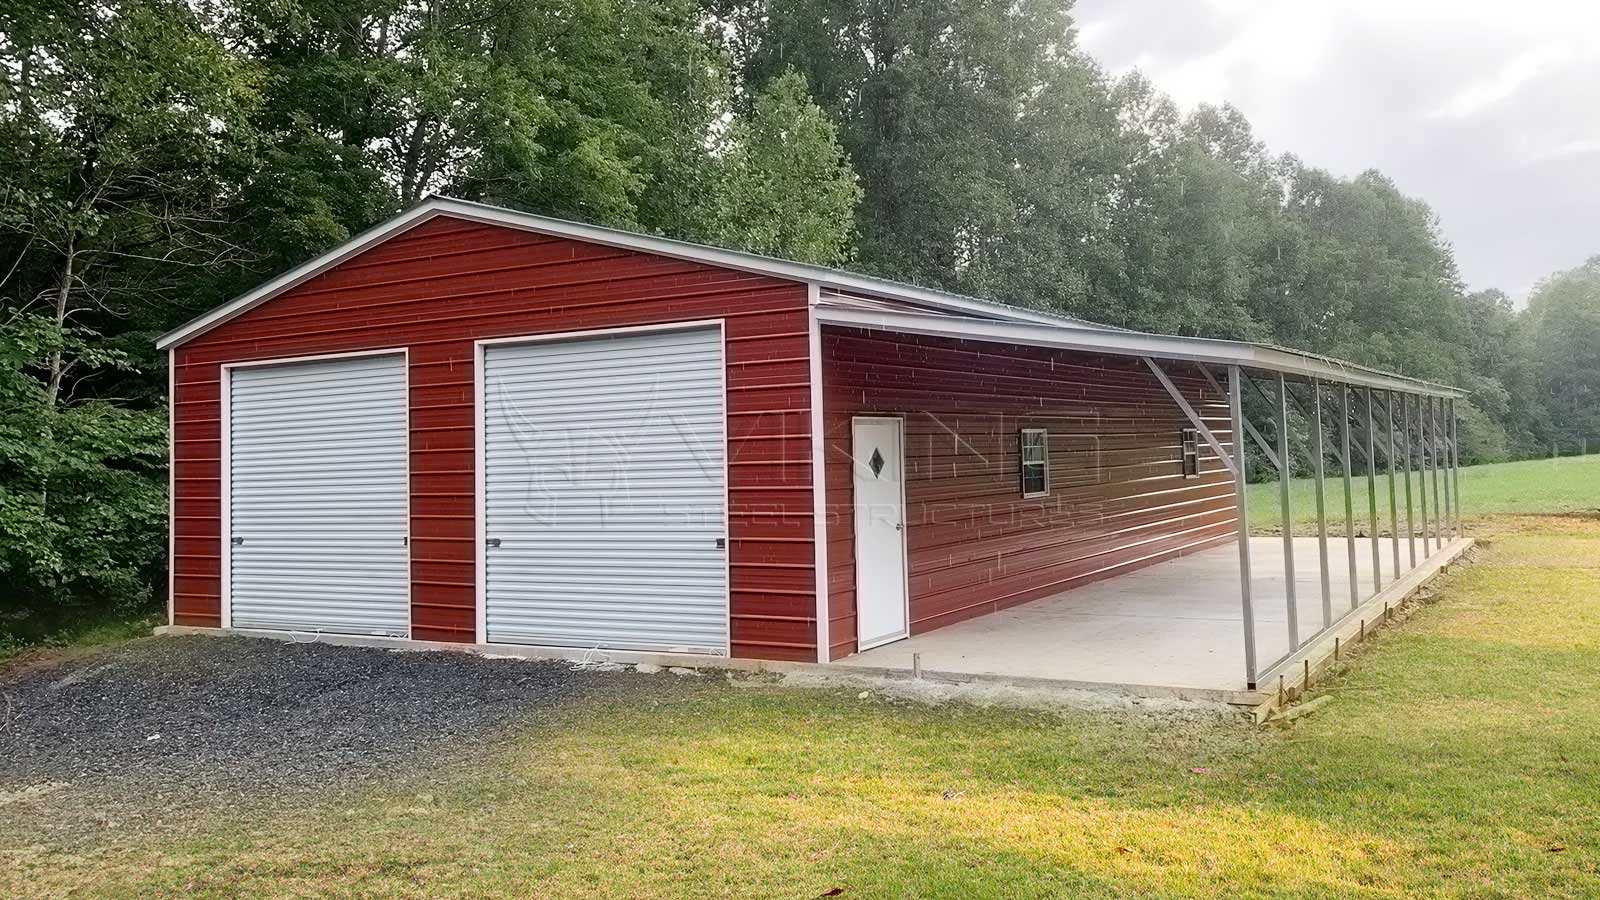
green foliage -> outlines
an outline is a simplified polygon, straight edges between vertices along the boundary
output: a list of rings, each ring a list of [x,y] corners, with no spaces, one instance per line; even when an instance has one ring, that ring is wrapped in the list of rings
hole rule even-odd
[[[876,3],[863,0],[354,0],[247,0],[219,5],[178,0],[19,0],[0,8],[0,314],[5,406],[0,464],[0,565],[26,605],[151,598],[159,575],[163,377],[149,338],[435,192],[809,261],[850,264],[880,274],[1143,330],[1272,341],[1471,388],[1461,427],[1464,462],[1502,459],[1600,437],[1600,262],[1552,277],[1522,314],[1496,291],[1465,295],[1434,213],[1376,171],[1345,179],[1268,153],[1238,109],[1203,106],[1185,114],[1138,74],[1112,81],[1075,48],[1069,5],[1048,0]]]
[[[9,633],[33,631],[32,620],[61,620],[65,610],[131,609],[151,604],[164,567],[166,425],[160,381],[139,364],[154,355],[147,338],[211,291],[226,271],[253,262],[224,212],[240,188],[233,179],[255,144],[248,120],[258,98],[253,67],[221,44],[192,6],[175,0],[122,0],[116,3],[14,4],[0,14],[0,51],[6,75],[0,90],[0,377],[0,578],[7,590],[0,628]]]
[[[862,192],[838,142],[833,124],[810,99],[803,79],[791,71],[771,82],[755,100],[752,114],[735,122],[729,133],[714,225],[716,240],[724,244],[820,264],[838,263],[846,257],[852,235],[852,218]]]
[[[1544,436],[1546,440],[1571,447],[1587,441],[1600,441],[1600,256],[1595,256],[1578,268],[1556,274],[1542,282],[1529,300],[1529,312],[1532,352],[1539,384],[1551,426]]]
[[[95,367],[124,368],[122,355],[97,348],[103,343],[95,333],[79,328],[62,329],[46,316],[15,317],[0,334],[0,577],[13,604],[0,612],[0,632],[19,627],[15,619],[52,605],[135,608],[152,600],[153,583],[164,570],[165,480],[165,411],[128,408],[99,399],[63,405],[48,404],[45,384],[30,373],[58,350]]]

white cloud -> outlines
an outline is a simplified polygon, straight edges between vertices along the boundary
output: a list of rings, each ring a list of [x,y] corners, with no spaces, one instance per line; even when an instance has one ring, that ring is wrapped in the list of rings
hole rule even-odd
[[[1543,74],[1572,60],[1575,55],[1569,47],[1561,45],[1551,45],[1533,49],[1516,56],[1489,77],[1470,83],[1428,115],[1433,118],[1467,118],[1499,104],[1511,98]]]
[[[1521,162],[1530,165],[1577,156],[1600,153],[1600,138],[1588,138],[1568,141],[1554,146],[1530,152]]]

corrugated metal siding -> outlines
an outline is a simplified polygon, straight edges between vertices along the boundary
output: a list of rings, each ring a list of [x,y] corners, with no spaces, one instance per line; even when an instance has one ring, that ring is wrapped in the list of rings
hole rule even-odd
[[[726,328],[732,653],[744,657],[815,659],[806,292],[805,285],[442,217],[411,229],[176,349],[174,416],[174,620],[181,625],[219,625],[220,555],[218,392],[220,362],[397,347],[410,349],[412,610],[413,638],[471,642],[476,634],[473,411],[474,339],[722,318]]]
[[[856,651],[849,421],[853,415],[903,415],[906,423],[906,511],[912,633],[919,633],[1231,539],[1234,520],[1232,482],[1223,463],[1202,446],[1201,478],[1182,478],[1179,437],[1188,420],[1138,359],[828,328],[823,333],[831,658]],[[1050,430],[1050,495],[1033,501],[1021,499],[1017,431],[1031,426]],[[1167,372],[1226,445],[1230,430],[1226,403],[1193,370],[1174,363]]]
[[[474,340],[653,323],[725,319],[728,378],[728,490],[730,522],[731,635],[734,657],[816,659],[816,601],[811,574],[810,381],[808,377],[805,285],[443,217],[425,222],[176,349],[174,385],[174,538],[173,617],[178,625],[219,626],[221,520],[219,516],[219,363],[384,348],[411,349],[411,635],[420,641],[475,641],[476,625],[472,377]]]
[[[589,647],[727,655],[724,368],[720,327],[485,347],[484,351],[486,570],[486,620],[488,641],[568,647]]]
[[[230,602],[232,627],[407,637],[409,628],[407,490],[406,365],[400,354],[274,366],[252,366],[231,370],[229,413]]]

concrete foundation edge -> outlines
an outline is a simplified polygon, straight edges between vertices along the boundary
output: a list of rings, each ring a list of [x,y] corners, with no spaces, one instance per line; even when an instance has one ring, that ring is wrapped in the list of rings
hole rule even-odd
[[[1343,618],[1340,622],[1270,671],[1271,682],[1250,691],[948,672],[923,670],[921,679],[950,684],[984,684],[1041,690],[1086,691],[1126,697],[1224,703],[1246,708],[1257,722],[1263,721],[1284,702],[1296,698],[1304,690],[1307,671],[1313,681],[1333,664],[1335,644],[1348,645],[1351,637],[1380,625],[1384,609],[1398,606],[1474,546],[1470,538],[1458,538],[1429,559]],[[157,635],[226,635],[406,651],[464,652],[490,657],[594,663],[638,664],[758,673],[802,673],[909,680],[917,677],[910,669],[860,666],[586,648],[560,648],[497,644],[473,644],[414,640],[394,637],[321,634],[265,630],[166,625],[154,628]]]

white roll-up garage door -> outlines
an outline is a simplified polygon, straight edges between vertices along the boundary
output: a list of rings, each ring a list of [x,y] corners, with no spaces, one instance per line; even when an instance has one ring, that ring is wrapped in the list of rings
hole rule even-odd
[[[724,377],[721,328],[631,332],[585,338],[485,346],[483,355],[483,419],[486,638],[493,642],[726,655],[728,639],[727,610]]]
[[[406,360],[402,354],[386,354],[302,363],[239,367],[228,370],[228,548],[231,627],[409,637],[407,402]]]

